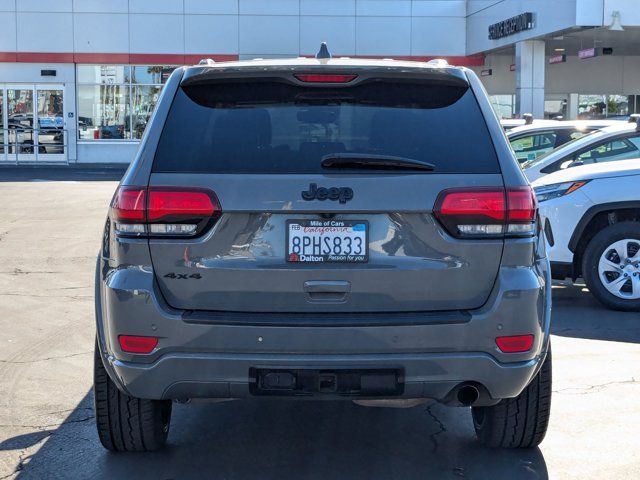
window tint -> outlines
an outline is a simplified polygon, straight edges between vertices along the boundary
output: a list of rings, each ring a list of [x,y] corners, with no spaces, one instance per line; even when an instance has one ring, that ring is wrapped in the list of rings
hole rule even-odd
[[[556,145],[557,133],[549,131],[551,132],[542,132],[523,136],[511,141],[511,145],[519,162],[521,163],[528,161],[534,160],[540,156],[545,154],[552,150]]]
[[[637,146],[627,138],[621,138],[601,143],[586,151],[578,155],[574,160],[580,164],[587,164],[628,159],[638,157],[640,157],[640,152]]]
[[[631,137],[628,139],[634,146],[640,150],[640,135],[632,137]]]
[[[322,157],[331,154],[355,154],[390,155],[414,159],[435,164],[435,173],[498,173],[499,165],[485,122],[473,94],[467,87],[376,81],[353,87],[331,88],[303,87],[272,81],[259,83],[218,83],[180,88],[175,97],[160,139],[153,168],[158,172],[263,173],[327,173],[321,166]]]
[[[533,167],[547,161],[547,158],[550,154],[563,159],[552,163],[541,169],[541,172],[546,173],[550,173],[559,169],[559,165],[570,158],[573,153],[567,154],[563,153],[574,148],[577,148],[576,145],[588,144],[592,140],[589,136],[596,134],[596,130],[591,132],[587,133],[581,137],[570,141],[560,146],[555,150],[539,156],[534,160],[530,160],[526,161],[521,165],[524,169]]]

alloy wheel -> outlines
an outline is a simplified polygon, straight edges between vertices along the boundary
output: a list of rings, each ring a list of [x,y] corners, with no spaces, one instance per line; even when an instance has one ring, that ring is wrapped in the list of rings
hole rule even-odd
[[[600,257],[598,267],[599,278],[602,284],[610,293],[619,298],[632,300],[640,298],[640,239],[623,239],[613,243],[606,248],[604,250]]]

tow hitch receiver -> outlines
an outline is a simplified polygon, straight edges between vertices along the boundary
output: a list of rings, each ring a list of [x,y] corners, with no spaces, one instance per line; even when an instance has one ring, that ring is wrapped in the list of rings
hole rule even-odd
[[[297,396],[321,394],[347,396],[362,396],[366,397],[379,396],[397,396],[403,393],[402,373],[401,369],[345,369],[329,370],[307,369],[271,369],[253,368],[249,371],[251,382],[250,390],[253,395],[274,395]]]

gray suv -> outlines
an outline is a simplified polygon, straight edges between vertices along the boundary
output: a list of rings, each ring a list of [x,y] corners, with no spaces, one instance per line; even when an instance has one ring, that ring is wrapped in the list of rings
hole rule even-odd
[[[197,398],[218,399],[263,398],[353,400],[364,405],[414,406],[431,399],[454,406],[470,407],[479,441],[501,447],[534,447],[542,441],[548,425],[551,393],[551,356],[549,341],[551,288],[548,262],[540,235],[535,198],[516,161],[475,73],[437,61],[427,63],[360,59],[300,58],[213,63],[177,69],[168,80],[135,158],[114,195],[106,222],[96,272],[97,334],[94,385],[97,426],[101,443],[111,451],[145,451],[160,448],[167,438],[173,401]]]

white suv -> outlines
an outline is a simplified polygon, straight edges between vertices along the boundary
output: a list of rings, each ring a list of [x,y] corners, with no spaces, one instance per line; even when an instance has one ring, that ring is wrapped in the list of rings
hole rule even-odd
[[[597,163],[558,171],[541,178],[532,183],[540,205],[540,215],[547,240],[553,278],[559,279],[583,277],[592,294],[608,307],[621,310],[640,310],[640,188],[640,158],[607,163]]]

